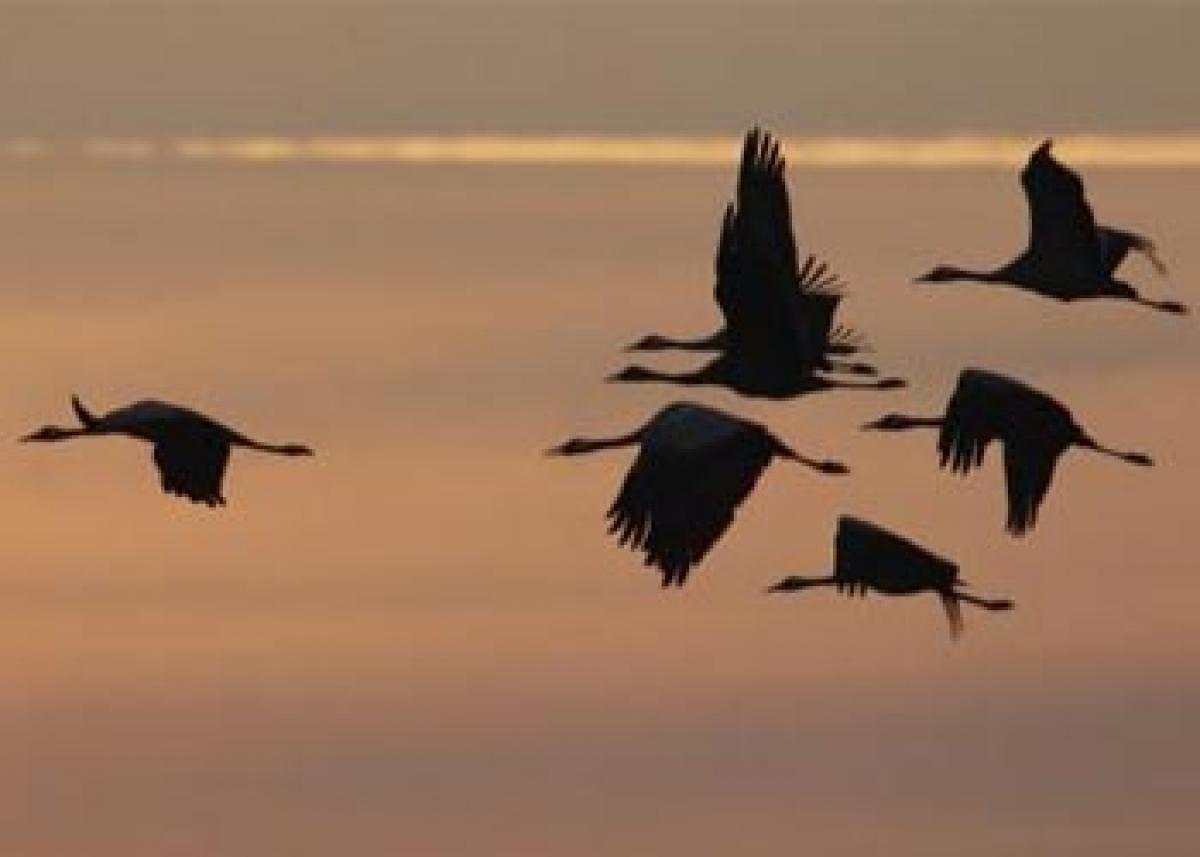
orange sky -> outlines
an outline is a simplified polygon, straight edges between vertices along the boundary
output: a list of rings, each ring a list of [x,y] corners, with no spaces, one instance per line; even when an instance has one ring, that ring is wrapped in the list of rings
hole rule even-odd
[[[686,590],[666,593],[603,533],[601,515],[629,459],[621,453],[572,463],[544,459],[539,451],[567,434],[627,430],[676,393],[599,383],[623,358],[617,347],[645,331],[702,332],[714,322],[708,260],[729,170],[88,166],[4,167],[0,223],[11,250],[0,261],[6,293],[0,344],[12,375],[5,434],[64,417],[71,391],[99,409],[148,394],[195,404],[262,437],[312,442],[312,462],[234,457],[223,512],[194,509],[159,495],[146,448],[120,440],[10,451],[0,500],[10,528],[3,549],[4,728],[22,750],[0,777],[21,812],[2,834],[16,854],[177,854],[474,853],[771,852],[802,843],[831,854],[950,854],[967,837],[974,853],[1186,851],[1198,745],[1184,728],[1200,711],[1194,614],[1200,594],[1185,537],[1197,451],[1183,427],[1200,417],[1191,387],[1200,357],[1190,321],[1110,304],[1064,308],[1006,292],[913,290],[907,277],[939,260],[997,260],[1022,241],[1024,209],[1014,177],[1002,171],[793,173],[800,236],[829,258],[854,286],[846,318],[869,334],[879,364],[912,380],[909,392],[824,395],[788,404],[745,402],[717,391],[702,398],[766,420],[795,447],[848,460],[855,474],[841,481],[776,466]],[[936,471],[932,437],[867,437],[854,427],[887,409],[934,409],[966,364],[1011,370],[1064,397],[1100,438],[1153,452],[1161,466],[1147,472],[1074,453],[1065,460],[1037,532],[1021,543],[1003,536],[999,464],[964,482]],[[1015,614],[969,616],[966,638],[952,646],[937,605],[927,600],[845,602],[827,594],[768,601],[759,590],[780,573],[826,569],[835,514],[844,510],[877,518],[960,560],[977,590],[1014,597]],[[1172,266],[1171,284],[1136,266],[1133,277],[1157,293],[1180,289],[1195,278],[1194,173],[1098,171],[1088,175],[1093,199],[1106,218],[1153,232]]]
[[[908,391],[833,394],[776,404],[693,390],[685,394],[763,420],[798,450],[848,461],[854,473],[836,481],[777,464],[685,590],[667,592],[604,532],[603,514],[630,459],[621,452],[567,463],[541,454],[568,435],[627,432],[680,391],[602,384],[642,333],[705,334],[715,325],[710,262],[731,168],[328,164],[90,160],[71,156],[87,139],[449,133],[731,134],[759,118],[790,137],[1187,130],[1179,107],[1195,100],[1188,11],[1092,11],[1085,59],[1039,53],[1075,19],[1057,7],[1038,30],[1016,12],[980,23],[971,12],[858,12],[847,21],[786,11],[715,19],[658,10],[637,27],[619,16],[481,12],[474,29],[456,29],[465,18],[321,10],[292,17],[233,9],[211,13],[4,12],[0,136],[64,146],[49,157],[0,161],[0,358],[8,370],[0,439],[68,418],[72,392],[98,410],[150,395],[194,406],[266,440],[309,442],[319,453],[311,461],[233,456],[223,511],[196,508],[160,494],[147,447],[113,438],[40,448],[2,444],[0,575],[0,729],[10,750],[0,771],[0,853],[36,857],[173,857],[707,854],[935,857],[1195,852],[1200,587],[1191,545],[1200,357],[1195,321],[1110,303],[1065,307],[996,289],[917,290],[908,281],[936,263],[998,264],[1025,241],[1025,207],[1012,169],[791,169],[798,236],[850,282],[845,319],[868,335],[880,367],[910,379]],[[937,471],[933,437],[864,435],[856,426],[888,410],[935,411],[967,364],[1011,372],[1063,398],[1101,441],[1154,454],[1152,471],[1072,452],[1029,538],[1005,537],[999,456],[967,481]],[[826,571],[838,513],[863,514],[958,560],[976,591],[1015,599],[1013,614],[971,614],[956,645],[934,600],[761,595],[780,574]],[[1153,234],[1172,270],[1166,282],[1139,260],[1126,270],[1149,293],[1197,304],[1200,171],[1091,168],[1085,174],[1100,219]],[[494,73],[478,92],[462,46]],[[616,61],[640,73],[640,86],[613,86]],[[1134,52],[1126,63],[1101,62],[1116,45]],[[714,63],[716,47],[743,61]]]

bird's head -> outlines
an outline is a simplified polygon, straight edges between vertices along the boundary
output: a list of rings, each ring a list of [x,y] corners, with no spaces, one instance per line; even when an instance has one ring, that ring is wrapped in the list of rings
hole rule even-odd
[[[314,452],[310,447],[300,444],[285,444],[279,448],[279,452],[284,455],[291,456],[313,456]]]
[[[1031,159],[1044,159],[1051,157],[1051,152],[1054,142],[1052,138],[1046,138],[1035,150],[1031,155]]]
[[[546,455],[557,456],[567,456],[583,454],[592,451],[593,445],[583,438],[571,438],[565,442],[551,448],[546,451]]]
[[[767,593],[794,592],[820,585],[819,581],[809,578],[798,576],[788,576],[767,588]]]
[[[947,265],[938,265],[925,274],[915,278],[913,283],[941,283],[954,281],[961,278],[961,271],[957,268]]]
[[[660,351],[668,349],[671,345],[670,341],[667,338],[657,334],[649,334],[626,347],[625,351],[629,352],[648,351]]]
[[[907,429],[912,427],[912,420],[907,416],[897,413],[889,413],[878,419],[867,423],[862,426],[862,430],[899,431]]]
[[[615,373],[608,376],[605,380],[609,382],[642,382],[655,380],[654,373],[644,367],[634,365],[630,365]]]
[[[48,425],[18,439],[22,442],[51,442],[64,440],[79,436],[83,432],[79,429],[64,428],[56,426]]]
[[[1147,454],[1139,452],[1128,452],[1121,456],[1126,462],[1140,466],[1149,467],[1154,465],[1153,459]]]

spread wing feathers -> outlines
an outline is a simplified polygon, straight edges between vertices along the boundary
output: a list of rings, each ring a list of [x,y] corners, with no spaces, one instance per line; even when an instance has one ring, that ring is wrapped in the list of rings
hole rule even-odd
[[[621,544],[645,553],[645,565],[658,567],[663,576],[663,586],[684,584],[690,568],[701,560],[731,524],[737,508],[751,492],[772,457],[774,444],[765,430],[755,429],[729,436],[715,444],[674,453],[660,448],[643,447],[607,514],[610,533],[616,534]]]
[[[961,375],[959,383],[947,406],[939,434],[938,447],[941,467],[950,466],[953,472],[964,474],[982,463],[988,446],[998,435],[998,427],[1001,417],[997,410],[997,403],[979,391],[977,386],[967,383]]]
[[[835,574],[840,578],[862,580],[885,591],[901,592],[925,589],[952,590],[957,582],[958,569],[956,565],[910,540],[870,522],[850,516],[842,516],[839,521],[835,542],[836,567]]]
[[[160,472],[162,488],[165,492],[185,497],[193,502],[201,502],[211,506],[224,505],[225,501],[221,493],[223,478],[230,452],[229,441],[201,427],[174,430],[170,437],[162,439],[153,446],[153,458]]]
[[[726,209],[716,260],[717,283],[714,295],[724,315],[731,346],[745,355],[787,356],[807,366],[822,362],[830,346],[833,320],[842,291],[842,281],[826,264],[810,254],[799,264],[784,173],[785,164],[777,140],[755,128],[746,135],[739,172],[736,205]],[[842,345],[849,348],[852,332],[847,331]]]
[[[1010,440],[1005,442],[1004,459],[1008,505],[1007,531],[1017,536],[1022,535],[1035,526],[1039,508],[1049,489],[1057,461],[1064,449],[1060,445],[1032,440],[1025,442]]]
[[[1100,226],[1097,231],[1102,269],[1110,276],[1116,271],[1131,250],[1144,254],[1161,276],[1168,272],[1166,266],[1162,260],[1153,241],[1144,236],[1124,230]]]
[[[1021,182],[1027,198],[1030,217],[1030,235],[1027,253],[1054,278],[1063,280],[1062,288],[1087,288],[1099,278],[1106,279],[1102,270],[1100,249],[1095,218],[1085,195],[1083,184],[1078,175],[1053,158],[1048,140],[1034,152],[1021,174]]]
[[[796,282],[800,277],[797,248],[793,232],[790,204],[784,174],[785,164],[778,141],[755,127],[746,135],[738,177],[737,192],[737,207],[744,243],[761,257],[760,263],[774,271],[786,282]]]

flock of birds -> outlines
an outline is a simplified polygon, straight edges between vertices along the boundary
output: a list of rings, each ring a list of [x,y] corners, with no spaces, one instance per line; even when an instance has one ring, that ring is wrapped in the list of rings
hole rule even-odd
[[[631,364],[608,380],[722,386],[747,396],[783,399],[834,388],[898,389],[906,385],[898,378],[863,380],[877,369],[853,359],[865,348],[857,332],[835,321],[844,286],[827,265],[797,250],[780,146],[770,135],[754,128],[745,138],[734,201],[725,210],[715,261],[715,299],[725,320],[722,330],[690,341],[653,334],[629,347],[642,353],[674,348],[716,354],[695,371],[673,374]],[[615,447],[638,446],[638,454],[608,512],[609,531],[661,573],[663,586],[681,586],[727,529],[767,466],[777,457],[832,476],[849,473],[844,463],[801,455],[770,432],[765,426],[704,405],[682,402],[667,405],[637,430],[614,438],[568,440],[550,453],[574,456]],[[979,466],[993,440],[1002,445],[1008,498],[1007,530],[1019,536],[1034,526],[1060,456],[1072,446],[1101,453],[1141,466],[1153,463],[1144,453],[1115,451],[1097,442],[1059,401],[1017,380],[984,369],[965,369],[941,416],[887,415],[863,427],[879,431],[937,428],[940,465],[964,474]],[[1053,158],[1049,140],[1034,151],[1020,177],[1030,208],[1030,244],[1012,261],[990,272],[939,265],[916,282],[939,283],[961,280],[1008,285],[1064,301],[1098,298],[1125,299],[1169,313],[1187,312],[1182,303],[1149,300],[1113,275],[1131,250],[1145,254],[1160,272],[1164,269],[1151,241],[1133,232],[1097,225],[1078,176]],[[211,506],[224,505],[223,479],[233,447],[288,456],[312,456],[307,445],[260,443],[194,410],[158,401],[142,401],[96,416],[74,397],[75,427],[46,426],[21,439],[30,442],[58,442],[81,437],[125,435],[151,443],[163,491]],[[844,516],[838,521],[833,574],[816,578],[789,577],[769,588],[776,593],[828,585],[847,595],[934,593],[942,600],[954,635],[960,631],[962,603],[998,611],[1012,608],[1011,601],[983,599],[964,593],[956,565],[895,533],[858,518]]]
[[[722,386],[746,396],[781,400],[832,388],[896,389],[906,386],[901,379],[854,380],[843,376],[876,376],[876,368],[852,359],[865,349],[861,336],[835,320],[844,285],[826,264],[796,248],[780,143],[756,127],[745,136],[734,201],[725,210],[715,260],[715,299],[725,320],[722,330],[688,341],[652,333],[628,348],[633,351],[687,350],[716,353],[706,364],[692,371],[672,374],[634,364],[609,377],[610,381]],[[635,445],[639,451],[607,513],[609,532],[661,574],[663,586],[681,586],[722,535],[768,465],[777,457],[831,475],[849,473],[845,464],[799,454],[761,424],[704,405],[680,401],[664,407],[636,431],[612,438],[574,438],[550,450],[550,454],[570,456]],[[940,465],[963,475],[981,465],[992,441],[1002,445],[1008,501],[1006,531],[1018,537],[1034,526],[1060,456],[1074,446],[1145,467],[1153,463],[1147,454],[1113,450],[1097,442],[1059,401],[1027,384],[988,369],[963,369],[943,414],[936,416],[889,414],[862,427],[876,432],[937,428]],[[1166,272],[1152,241],[1131,231],[1097,225],[1079,176],[1054,158],[1049,140],[1034,150],[1020,176],[1030,211],[1030,243],[1016,259],[990,272],[943,265],[916,279],[919,284],[964,281],[1011,286],[1063,301],[1102,298],[1124,299],[1176,315],[1188,312],[1180,302],[1148,300],[1114,274],[1132,250],[1146,255],[1160,273]],[[933,593],[941,599],[954,637],[962,630],[961,604],[995,611],[1012,609],[1011,600],[978,598],[963,591],[956,564],[874,523],[846,515],[838,519],[832,574],[821,578],[787,577],[767,591],[790,592],[827,585],[846,595]]]

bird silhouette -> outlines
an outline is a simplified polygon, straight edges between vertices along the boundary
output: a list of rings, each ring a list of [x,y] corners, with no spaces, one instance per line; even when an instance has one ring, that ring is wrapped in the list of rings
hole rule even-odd
[[[1033,152],[1020,176],[1029,207],[1030,235],[1027,248],[1016,259],[993,271],[975,271],[945,264],[916,279],[917,283],[940,283],[966,281],[1012,286],[1063,301],[1097,298],[1125,299],[1162,311],[1178,314],[1189,312],[1187,306],[1174,301],[1155,301],[1142,297],[1129,283],[1115,278],[1115,272],[1131,250],[1144,254],[1161,274],[1166,270],[1152,241],[1141,235],[1113,227],[1097,226],[1079,175],[1056,160],[1051,153],[1052,140],[1046,140]]]
[[[830,355],[854,353],[862,347],[857,334],[833,321],[842,296],[840,279],[811,255],[800,263],[793,233],[782,158],[777,141],[755,128],[746,136],[738,182],[737,203],[726,210],[717,251],[715,297],[725,319],[725,328],[694,342],[674,340],[654,334],[633,345],[634,350],[658,350],[665,347],[720,351],[719,355],[699,370],[670,374],[635,365],[610,376],[611,381],[637,382],[658,381],[687,385],[720,385],[746,395],[782,399],[813,391],[837,387],[897,388],[904,383],[897,379],[860,383],[827,378],[814,373],[838,370],[874,375],[873,366],[837,361]]]
[[[145,400],[97,416],[88,411],[77,397],[72,397],[72,407],[80,423],[79,427],[46,426],[22,438],[26,442],[53,442],[82,437],[120,434],[153,443],[153,458],[161,477],[163,491],[212,507],[226,504],[222,492],[222,483],[231,448],[235,446],[270,453],[289,456],[311,456],[312,450],[300,444],[268,444],[253,440],[193,410],[159,401]]]
[[[850,355],[865,349],[860,334],[835,322],[834,317],[844,294],[841,280],[811,254],[800,265],[784,173],[785,165],[778,141],[756,127],[745,136],[738,178],[736,204],[726,209],[714,262],[716,281],[713,294],[727,325],[708,336],[688,341],[651,333],[629,347],[628,351],[658,351],[672,349],[695,351],[723,351],[727,346],[730,315],[737,321],[765,308],[771,311],[770,324],[782,319],[794,325],[793,333],[810,352],[813,365],[824,370],[838,369],[859,374],[875,374],[874,366],[833,361],[830,355]],[[754,236],[740,235],[747,229],[757,230]],[[747,282],[748,275],[758,275],[757,281]]]
[[[873,523],[851,516],[841,516],[838,521],[835,543],[835,560],[833,574],[822,577],[789,576],[770,587],[767,592],[794,592],[816,587],[833,586],[839,592],[850,596],[863,595],[872,590],[883,594],[900,596],[929,592],[938,595],[946,613],[952,637],[957,638],[963,630],[961,606],[964,602],[991,611],[1013,610],[1014,603],[1005,599],[983,599],[961,591],[966,582],[960,579],[957,565],[904,538]]]
[[[1152,460],[1144,453],[1115,451],[1098,443],[1076,422],[1069,410],[1052,397],[1010,377],[982,369],[963,369],[943,416],[925,417],[889,414],[864,426],[867,430],[899,431],[917,428],[939,428],[940,465],[963,475],[982,464],[988,444],[997,439],[1003,445],[1008,502],[1007,530],[1014,535],[1022,535],[1035,525],[1040,506],[1049,489],[1057,461],[1066,450],[1073,446],[1112,456],[1133,464],[1150,467]]]
[[[845,474],[849,470],[839,462],[814,460],[796,453],[761,425],[699,404],[677,403],[666,406],[635,432],[613,438],[598,439],[574,438],[548,451],[555,455],[578,455],[611,448],[639,445],[639,452],[607,514],[610,533],[616,535],[620,544],[645,553],[645,564],[660,570],[663,586],[682,586],[694,564],[699,563],[730,526],[736,510],[753,489],[764,468],[776,457],[795,462],[827,474]]]

